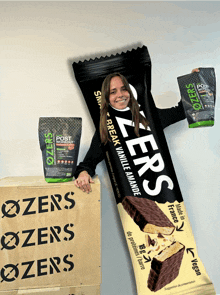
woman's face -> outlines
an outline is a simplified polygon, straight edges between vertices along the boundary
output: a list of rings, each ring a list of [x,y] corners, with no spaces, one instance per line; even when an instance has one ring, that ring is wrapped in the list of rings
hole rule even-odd
[[[112,106],[117,109],[123,109],[127,107],[130,100],[130,95],[128,91],[126,89],[123,83],[121,78],[118,76],[116,76],[112,78],[110,82],[110,88],[109,101],[111,105]]]

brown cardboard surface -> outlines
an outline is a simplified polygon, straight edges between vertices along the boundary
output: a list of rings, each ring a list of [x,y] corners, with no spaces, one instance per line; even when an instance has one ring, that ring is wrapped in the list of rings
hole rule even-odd
[[[94,286],[84,286],[76,287],[70,286],[72,287],[52,288],[34,289],[30,289],[24,290],[24,289],[5,291],[0,291],[0,295],[100,295],[100,285]]]
[[[9,294],[23,294],[25,288],[27,294],[41,294],[39,290],[34,293],[30,292],[40,288],[53,288],[53,294],[82,294],[79,292],[70,292],[65,289],[74,286],[81,289],[85,286],[91,290],[95,286],[99,286],[101,282],[100,235],[100,183],[97,175],[92,186],[92,192],[87,194],[76,188],[72,181],[65,183],[47,183],[43,177],[7,177],[0,180],[0,249],[1,253],[0,268],[0,291],[9,291]],[[92,291],[86,291],[85,295],[97,295]],[[50,291],[45,289],[44,293],[49,295]],[[8,294],[0,292],[0,294]]]

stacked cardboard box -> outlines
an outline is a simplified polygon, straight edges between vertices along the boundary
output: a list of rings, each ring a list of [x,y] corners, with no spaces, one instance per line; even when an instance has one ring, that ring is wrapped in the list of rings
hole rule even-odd
[[[46,183],[43,177],[7,177],[0,180],[0,263],[0,295],[21,295],[25,294],[38,295],[99,295],[101,282],[100,235],[100,183],[97,175],[92,186],[92,192],[87,194],[76,188],[73,182],[61,183]]]

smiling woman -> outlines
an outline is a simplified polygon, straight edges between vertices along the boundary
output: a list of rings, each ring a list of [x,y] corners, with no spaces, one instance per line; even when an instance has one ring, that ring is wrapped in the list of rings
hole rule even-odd
[[[118,73],[113,73],[108,75],[107,75],[102,84],[101,95],[101,99],[100,122],[100,134],[101,142],[105,144],[108,142],[108,128],[106,122],[107,117],[107,113],[109,109],[109,105],[117,110],[121,111],[130,109],[132,114],[132,119],[135,127],[134,131],[137,136],[139,136],[139,123],[143,124],[146,129],[149,124],[147,119],[141,115],[139,106],[132,92],[129,84],[126,78],[122,74]]]
[[[89,193],[91,189],[90,183],[93,183],[92,177],[94,174],[95,169],[98,163],[104,159],[100,144],[106,145],[110,141],[109,134],[115,146],[118,142],[118,137],[115,130],[111,119],[107,120],[109,108],[114,109],[118,111],[126,111],[130,109],[132,115],[132,119],[134,126],[134,132],[137,137],[139,137],[139,127],[141,126],[146,129],[148,128],[149,124],[148,120],[140,113],[140,108],[138,103],[134,96],[132,91],[130,85],[125,77],[121,73],[115,72],[117,73],[112,73],[106,76],[102,84],[101,95],[99,99],[100,113],[100,124],[99,129],[100,137],[96,132],[93,138],[90,150],[91,151],[95,145],[92,159],[89,151],[88,156],[88,164],[85,156],[84,162],[86,163],[85,167],[81,162],[77,169],[75,174],[75,178],[74,184],[85,192]]]
[[[126,108],[130,100],[130,95],[124,84],[122,80],[119,76],[116,76],[112,78],[110,84],[110,90],[109,101],[112,107],[114,107],[117,109],[122,109]]]

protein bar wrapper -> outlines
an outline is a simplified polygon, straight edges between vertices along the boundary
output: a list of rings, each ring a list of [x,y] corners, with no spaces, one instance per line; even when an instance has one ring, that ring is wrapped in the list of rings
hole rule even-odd
[[[74,73],[88,107],[97,131],[99,132],[101,93],[102,82],[107,75],[115,72],[119,72],[126,77],[142,110],[142,114],[149,120],[150,126],[146,129],[140,123],[140,138],[135,135],[132,120],[132,115],[129,108],[121,111],[108,106],[107,123],[110,140],[106,145],[102,145],[106,163],[128,246],[130,253],[136,279],[137,291],[139,295],[145,295],[154,293],[161,294],[216,294],[214,288],[198,255],[196,245],[187,214],[164,134],[151,92],[151,62],[147,47],[144,46],[114,55],[72,63]]]
[[[216,81],[214,68],[199,68],[199,72],[194,72],[177,78],[179,86],[181,97],[187,120],[188,120],[189,128],[193,128],[209,126],[214,126],[214,117],[216,94]]]
[[[72,117],[68,118],[64,117],[40,117],[39,120],[39,130],[38,128],[40,148],[42,152],[43,166],[45,179],[48,183],[53,182],[67,182],[73,180],[73,175],[76,169],[77,162],[80,144],[81,133],[82,127],[82,119],[80,118]]]

